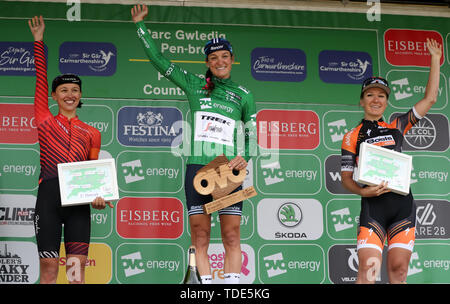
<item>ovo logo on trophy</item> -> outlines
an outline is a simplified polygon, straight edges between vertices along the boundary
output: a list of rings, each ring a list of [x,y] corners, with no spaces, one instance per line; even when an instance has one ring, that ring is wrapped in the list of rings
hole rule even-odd
[[[246,174],[246,169],[239,170],[232,170],[228,165],[228,159],[223,155],[217,157],[198,171],[193,181],[193,185],[197,192],[203,195],[212,195],[213,201],[204,205],[204,211],[208,214],[227,207],[235,203],[257,195],[256,191],[252,186],[236,192],[232,194],[228,194],[241,185],[245,178]]]

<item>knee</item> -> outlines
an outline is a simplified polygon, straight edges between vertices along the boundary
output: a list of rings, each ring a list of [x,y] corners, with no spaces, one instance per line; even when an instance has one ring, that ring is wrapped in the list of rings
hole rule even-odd
[[[199,249],[206,247],[208,247],[209,242],[210,238],[210,229],[207,228],[200,225],[193,225],[195,226],[191,226],[191,231],[192,241],[198,250]]]
[[[58,261],[57,259],[41,259],[40,262],[40,283],[43,284],[51,284],[56,283],[59,268]]]
[[[232,248],[236,248],[240,246],[240,228],[239,226],[237,227],[231,227],[226,229],[222,231],[222,240],[225,247]]]
[[[404,262],[400,261],[396,262],[391,262],[388,269],[391,279],[392,282],[406,282],[407,275],[408,271],[408,264]]]

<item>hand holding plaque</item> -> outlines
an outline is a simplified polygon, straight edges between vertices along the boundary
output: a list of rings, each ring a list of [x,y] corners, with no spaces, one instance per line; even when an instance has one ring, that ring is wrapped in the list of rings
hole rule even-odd
[[[211,194],[213,198],[213,201],[204,205],[204,211],[208,214],[227,207],[243,200],[258,195],[252,186],[231,194],[230,193],[242,184],[246,175],[246,169],[236,170],[229,168],[228,163],[228,159],[223,155],[217,157],[212,161],[199,170],[194,178],[193,183],[194,187],[199,194],[206,195]]]

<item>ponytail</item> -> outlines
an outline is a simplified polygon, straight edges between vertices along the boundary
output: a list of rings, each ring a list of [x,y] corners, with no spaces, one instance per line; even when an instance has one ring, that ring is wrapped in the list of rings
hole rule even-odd
[[[213,75],[209,68],[208,69],[206,72],[205,76],[206,82],[206,86],[205,84],[204,89],[208,91],[207,96],[210,96],[215,87],[215,85],[212,81],[212,77]]]

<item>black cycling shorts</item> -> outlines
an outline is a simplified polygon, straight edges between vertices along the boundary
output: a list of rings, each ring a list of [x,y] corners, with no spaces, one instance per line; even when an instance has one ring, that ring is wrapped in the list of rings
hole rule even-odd
[[[64,223],[64,239],[66,255],[88,255],[88,251],[90,239],[90,228],[91,224],[90,213],[90,205],[83,205],[62,207],[61,204],[60,192],[58,178],[41,181],[39,186],[35,210],[34,223],[38,252],[40,258],[58,258],[59,254],[62,232],[62,226]]]
[[[362,203],[361,208],[360,221],[358,230],[357,245],[358,250],[362,248],[372,248],[377,249],[382,252],[386,240],[388,244],[388,250],[396,247],[403,248],[412,251],[414,246],[415,238],[416,210],[416,206],[411,192],[405,196],[391,192],[375,197],[363,197],[361,200]]]
[[[198,193],[195,189],[193,185],[193,181],[197,171],[205,165],[188,164],[186,168],[185,181],[185,191],[187,208],[189,216],[196,214],[204,214],[203,205],[212,201],[213,199],[211,195],[202,195]],[[225,208],[218,211],[219,215],[235,215],[242,216],[242,210],[243,202],[241,201],[230,206]],[[233,193],[242,190],[242,186],[240,186],[230,193]]]

